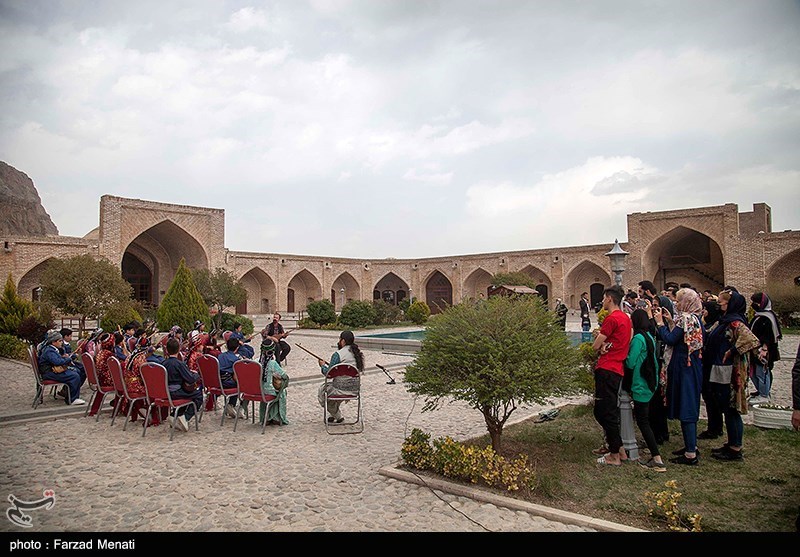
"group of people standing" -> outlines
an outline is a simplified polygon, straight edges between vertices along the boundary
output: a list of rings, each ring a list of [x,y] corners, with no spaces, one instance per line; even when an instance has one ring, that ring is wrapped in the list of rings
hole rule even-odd
[[[747,414],[749,405],[769,401],[773,366],[780,357],[777,345],[783,334],[767,293],[758,292],[750,296],[753,318],[748,321],[746,299],[734,286],[726,286],[717,296],[708,291],[701,294],[687,284],[658,294],[651,281],[641,281],[637,294],[631,296],[618,287],[605,288],[602,307],[607,313],[592,345],[599,355],[595,370],[595,392],[594,417],[603,429],[606,443],[595,451],[600,465],[619,465],[628,458],[620,434],[619,393],[623,389],[631,395],[635,420],[650,454],[650,460],[639,459],[642,466],[661,472],[667,469],[658,447],[669,440],[668,420],[680,421],[683,446],[671,454],[670,462],[683,465],[699,464],[698,439],[714,439],[723,436],[723,423],[728,439],[722,446],[711,450],[711,457],[723,461],[743,460],[743,415]],[[707,430],[697,433],[701,403],[705,403],[708,422]],[[748,382],[757,389],[748,396]]]

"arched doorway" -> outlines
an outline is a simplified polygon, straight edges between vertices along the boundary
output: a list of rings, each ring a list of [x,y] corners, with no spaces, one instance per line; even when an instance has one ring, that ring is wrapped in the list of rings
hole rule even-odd
[[[322,288],[320,283],[312,273],[305,269],[299,272],[289,281],[287,291],[287,299],[290,291],[292,292],[293,306],[288,312],[295,312],[304,311],[310,301],[318,300],[322,299]]]
[[[360,286],[353,276],[349,272],[344,272],[335,279],[331,287],[331,300],[335,307],[335,311],[341,311],[343,305],[349,301],[355,299],[360,299]]]
[[[688,283],[699,291],[709,289],[715,292],[723,288],[725,279],[723,255],[719,245],[707,235],[683,226],[677,226],[654,241],[645,249],[642,259],[643,276],[650,279],[659,290],[663,289],[667,282]]]
[[[138,235],[125,249],[122,260],[122,276],[133,277],[137,284],[130,281],[135,290],[138,284],[141,295],[149,281],[149,300],[139,298],[145,303],[159,304],[162,298],[172,281],[182,258],[189,269],[208,269],[208,258],[201,244],[191,235],[171,220],[164,220]]]
[[[535,288],[539,294],[540,299],[547,305],[550,290],[552,289],[552,282],[546,273],[539,268],[533,265],[527,265],[519,271],[524,273],[532,278],[536,284]]]
[[[485,299],[488,295],[489,286],[491,285],[492,275],[482,268],[478,268],[469,274],[464,283],[464,289],[463,300],[476,299],[474,300]]]
[[[152,290],[153,272],[151,268],[130,252],[126,252],[123,256],[122,263],[122,277],[129,282],[133,289],[133,298],[147,304],[152,303]]]
[[[595,303],[602,302],[602,292],[605,288],[603,284],[610,284],[613,282],[609,273],[594,261],[584,260],[571,269],[567,274],[564,281],[565,287],[565,298],[569,300],[569,304],[572,309],[578,309],[580,296],[584,292],[588,292],[590,296],[590,306],[594,307]]]
[[[22,276],[17,286],[17,292],[20,297],[32,301],[36,301],[37,290],[41,285],[41,276],[45,271],[50,262],[56,259],[51,257],[39,263],[32,268]]]
[[[236,312],[242,314],[246,313],[263,314],[269,314],[277,309],[277,289],[274,280],[264,271],[258,267],[254,267],[244,274],[239,280],[240,284],[244,287],[247,293],[247,297],[245,303],[237,307]]]
[[[426,283],[425,289],[426,293],[426,302],[430,309],[432,314],[436,314],[441,313],[444,309],[452,304],[452,285],[448,278],[439,271],[435,271],[430,277]]]
[[[589,293],[590,295],[590,307],[594,308],[602,305],[603,297],[603,293],[605,289],[605,285],[598,283],[594,283],[590,285]]]
[[[375,285],[373,289],[373,300],[382,300],[388,303],[395,305],[407,297],[409,287],[406,282],[394,273],[389,272],[380,279]]]

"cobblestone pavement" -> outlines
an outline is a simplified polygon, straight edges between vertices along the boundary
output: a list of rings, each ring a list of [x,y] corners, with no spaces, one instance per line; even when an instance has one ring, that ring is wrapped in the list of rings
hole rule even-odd
[[[548,520],[539,515],[386,477],[380,470],[399,461],[402,441],[416,426],[436,437],[470,438],[486,432],[481,415],[460,403],[448,404],[438,411],[421,413],[422,402],[403,389],[403,366],[412,360],[406,355],[365,351],[367,372],[362,382],[365,428],[363,434],[335,436],[326,434],[316,393],[322,377],[313,357],[294,346],[287,369],[292,381],[287,390],[289,426],[269,426],[263,436],[260,425],[240,422],[235,433],[230,419],[220,426],[221,413],[206,413],[197,431],[177,432],[171,443],[167,426],[149,428],[144,438],[138,421],[123,431],[120,419],[111,428],[109,412],[102,413],[99,422],[83,417],[83,408],[73,411],[50,397],[34,412],[29,408],[35,390],[28,365],[0,359],[0,375],[7,392],[0,403],[0,496],[13,495],[22,500],[35,500],[48,488],[55,491],[56,503],[51,509],[31,511],[33,527],[25,531],[122,532],[190,531],[453,532],[489,531],[518,532],[571,532],[599,530],[570,521]],[[290,338],[327,359],[334,350],[338,332],[295,332]],[[783,404],[789,390],[785,379],[792,362],[784,360],[776,370],[775,401]],[[525,419],[551,406],[533,406],[517,410],[515,420]],[[795,354],[799,337],[789,337],[782,346],[784,356]],[[398,382],[392,386],[376,363],[385,366]],[[0,531],[20,531],[9,520],[2,520]],[[41,419],[49,413],[68,411],[73,416]],[[356,410],[351,403],[342,410],[350,418]],[[82,394],[88,399],[88,386]]]

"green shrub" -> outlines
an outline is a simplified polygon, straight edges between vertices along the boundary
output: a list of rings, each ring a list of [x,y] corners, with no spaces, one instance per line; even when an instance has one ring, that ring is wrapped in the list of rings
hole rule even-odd
[[[242,333],[247,336],[253,333],[254,329],[253,321],[244,315],[234,314],[224,312],[217,317],[221,317],[222,331],[232,331],[238,322],[242,324]]]
[[[298,328],[305,329],[319,329],[321,326],[309,317],[307,317],[297,321]]]
[[[321,326],[320,328],[324,330],[339,330],[341,327],[339,322],[337,321],[338,322],[329,323]]]
[[[306,308],[309,318],[320,325],[324,325],[335,322],[337,318],[334,305],[330,300],[322,299],[309,302]]]
[[[339,321],[342,326],[354,329],[365,328],[375,322],[375,310],[372,303],[367,301],[354,300],[345,304],[342,308]]]
[[[430,435],[417,428],[413,428],[410,436],[405,439],[401,447],[401,456],[404,462],[409,466],[422,470],[432,469],[433,465],[433,449],[430,444]]]
[[[174,325],[178,325],[185,331],[191,330],[195,321],[200,320],[209,323],[209,309],[193,280],[191,272],[186,266],[184,259],[182,257],[174,279],[157,310],[157,322],[159,330],[168,330]]]
[[[406,313],[406,317],[415,324],[420,325],[425,323],[430,315],[430,309],[426,302],[417,300],[412,303]]]
[[[0,333],[0,356],[17,360],[26,360],[27,356],[27,344],[14,335]]]
[[[112,304],[104,313],[100,321],[100,327],[107,331],[116,331],[119,327],[123,327],[124,325],[133,321],[142,324],[142,316],[136,309],[132,300]]]
[[[15,335],[20,324],[23,320],[33,314],[33,307],[30,301],[25,300],[18,296],[16,287],[11,274],[9,273],[2,296],[0,298],[0,333]]]
[[[404,313],[402,309],[396,305],[387,302],[383,300],[376,300],[372,302],[376,315],[374,323],[376,325],[392,325],[401,322],[404,317]]]

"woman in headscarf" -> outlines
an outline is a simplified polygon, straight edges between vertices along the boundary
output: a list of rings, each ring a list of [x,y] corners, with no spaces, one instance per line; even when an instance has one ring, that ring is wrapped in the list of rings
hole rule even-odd
[[[765,292],[756,292],[751,297],[751,305],[755,314],[749,326],[750,329],[760,341],[760,345],[757,356],[751,360],[750,371],[750,377],[757,390],[757,395],[750,399],[750,404],[770,402],[774,363],[780,359],[778,341],[782,339],[782,332],[776,315],[772,309],[772,302]]]
[[[652,309],[657,308],[662,308],[662,314],[665,323],[670,330],[674,325],[672,318],[672,305],[668,298],[663,296],[654,296],[650,307],[645,308],[651,318],[656,344],[656,354],[659,372],[658,383],[655,393],[650,402],[649,415],[650,424],[656,439],[657,444],[661,445],[669,440],[669,426],[667,416],[667,365],[665,361],[665,344],[658,334],[655,321],[652,317]]]
[[[149,337],[143,334],[138,340],[134,350],[126,360],[123,365],[123,378],[128,393],[130,397],[135,398],[146,396],[146,389],[141,374],[140,369],[142,364],[148,362],[148,358],[152,353]],[[144,417],[150,401],[146,399],[142,399],[134,401],[131,421],[136,421],[137,417]],[[150,418],[150,425],[159,425],[164,417],[158,412],[152,412]],[[127,401],[124,401],[119,413],[127,416],[128,411]]]
[[[98,345],[95,354],[95,370],[99,384],[106,387],[113,387],[113,382],[108,365],[108,359],[114,355],[115,342],[115,338],[112,334],[103,332],[99,337],[97,341]],[[95,396],[95,400],[90,410],[89,415],[94,415],[100,410],[101,398]],[[116,405],[117,401],[117,395],[110,403],[112,407]]]
[[[278,346],[271,337],[267,337],[262,333],[263,341],[261,345],[260,361],[262,368],[262,387],[265,393],[277,396],[277,401],[272,403],[269,408],[269,412],[265,417],[266,404],[261,402],[259,418],[261,424],[266,419],[269,425],[285,425],[289,423],[287,418],[286,389],[289,383],[289,376],[278,363],[275,358],[275,353]]]
[[[747,327],[745,314],[746,302],[743,296],[737,292],[725,290],[719,294],[718,301],[722,313],[717,324],[707,335],[704,351],[704,364],[709,370],[709,389],[713,399],[713,408],[723,413],[728,440],[721,448],[711,450],[713,458],[727,461],[742,460],[743,421],[741,415],[747,414],[746,391],[748,371],[748,353],[758,346],[758,340]]]
[[[706,354],[708,343],[708,337],[716,328],[722,313],[717,296],[713,296],[703,303],[703,312],[702,317],[704,326],[706,330],[706,339],[704,348],[703,367],[703,378],[702,399],[706,406],[707,422],[707,429],[699,434],[697,439],[715,439],[723,435],[723,409],[718,403],[711,386],[710,379],[713,357]]]
[[[682,288],[676,294],[674,325],[671,331],[665,322],[662,308],[653,311],[659,335],[668,347],[672,347],[672,353],[667,365],[667,418],[680,420],[684,444],[683,448],[673,453],[679,455],[669,461],[678,464],[694,465],[699,464],[699,457],[697,453],[697,423],[699,419],[700,401],[703,375],[702,364],[702,353],[704,329],[701,321],[702,303],[697,292],[689,288]]]
[[[318,361],[322,374],[327,376],[330,368],[340,363],[348,364],[355,367],[362,375],[364,368],[364,356],[355,341],[354,334],[350,331],[343,331],[337,344],[338,350],[331,355],[330,363],[320,359]],[[350,394],[357,393],[360,389],[360,377],[351,377],[341,376],[335,377],[332,381],[322,383],[318,391],[318,399],[321,406],[325,407],[325,392],[329,396],[337,394]],[[344,423],[340,408],[341,402],[335,401],[327,401],[328,422],[335,423]]]

